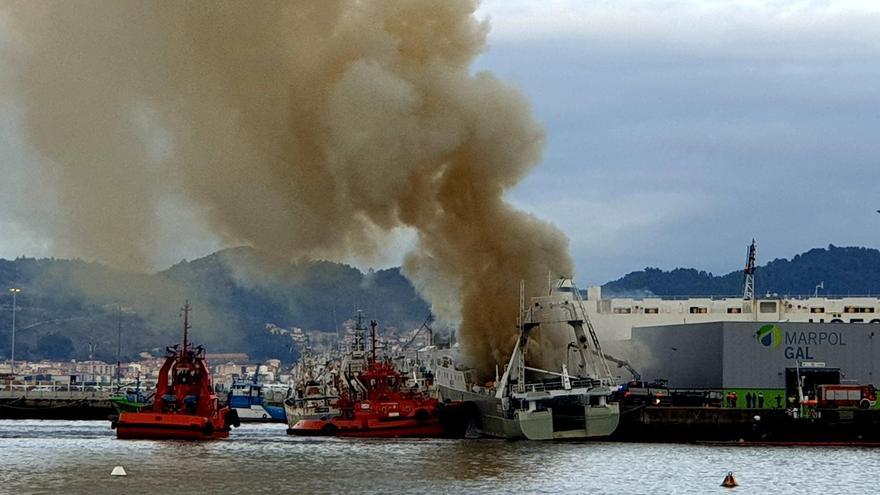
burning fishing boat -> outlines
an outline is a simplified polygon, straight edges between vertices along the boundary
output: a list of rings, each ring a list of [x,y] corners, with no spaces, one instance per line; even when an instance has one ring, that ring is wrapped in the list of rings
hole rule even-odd
[[[619,405],[609,401],[614,382],[596,335],[583,310],[579,297],[552,291],[549,296],[533,298],[529,307],[525,309],[522,295],[518,328],[519,334],[510,358],[501,377],[487,384],[477,382],[475,371],[455,364],[452,356],[441,356],[435,368],[435,382],[443,399],[462,401],[467,409],[474,412],[474,429],[481,434],[499,438],[542,440],[599,437],[611,435],[616,429],[619,419]],[[558,365],[558,369],[548,369],[547,362]]]

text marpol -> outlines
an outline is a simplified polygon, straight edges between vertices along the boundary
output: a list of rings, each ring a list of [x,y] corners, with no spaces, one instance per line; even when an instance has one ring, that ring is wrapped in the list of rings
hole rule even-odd
[[[840,332],[824,332],[806,331],[798,332],[786,331],[784,334],[784,354],[786,359],[815,359],[811,352],[810,346],[820,346],[824,345],[835,346],[846,346],[844,335]]]

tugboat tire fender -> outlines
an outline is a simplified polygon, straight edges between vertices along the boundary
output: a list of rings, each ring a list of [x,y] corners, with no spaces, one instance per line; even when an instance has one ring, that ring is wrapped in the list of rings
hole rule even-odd
[[[214,432],[214,426],[212,422],[208,421],[203,427],[202,429],[202,433],[206,436],[212,436]]]
[[[230,409],[227,417],[228,423],[237,428],[240,427],[240,419],[236,410],[234,409]]]
[[[335,425],[331,423],[326,423],[328,424],[323,425],[321,429],[322,432],[326,434],[333,434],[335,433],[337,429],[336,425]]]
[[[421,408],[416,410],[414,416],[417,421],[422,422],[427,421],[429,418],[429,412],[426,410]]]

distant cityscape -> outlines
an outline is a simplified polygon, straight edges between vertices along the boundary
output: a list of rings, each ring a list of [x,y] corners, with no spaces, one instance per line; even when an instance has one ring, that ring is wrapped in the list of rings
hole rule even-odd
[[[71,388],[77,390],[96,391],[132,388],[139,382],[143,388],[153,388],[166,357],[147,355],[138,360],[113,363],[91,359],[81,361],[73,360],[61,361],[57,360],[15,361],[14,374],[11,360],[0,361],[0,390],[7,389],[15,381],[31,390]],[[206,357],[212,373],[214,387],[217,392],[228,391],[234,380],[245,379],[253,380],[256,373],[259,382],[266,384],[293,385],[295,363],[285,362],[278,358],[256,360],[245,353],[207,353]],[[347,348],[355,337],[355,320],[344,321],[339,335],[318,331],[305,331],[299,328],[285,329],[273,325],[266,328],[271,333],[287,337],[298,345],[301,356],[306,354],[316,359],[330,361],[340,348]],[[383,333],[377,336],[377,347],[394,356],[408,350],[413,351],[430,344],[432,338],[430,327],[423,327],[405,332],[400,332],[395,329],[383,329]]]

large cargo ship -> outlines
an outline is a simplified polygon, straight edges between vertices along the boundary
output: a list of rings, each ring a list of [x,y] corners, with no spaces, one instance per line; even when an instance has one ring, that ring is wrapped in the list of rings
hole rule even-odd
[[[663,297],[656,296],[604,297],[600,286],[588,287],[582,307],[586,315],[599,330],[599,335],[604,341],[631,339],[632,328],[716,322],[763,322],[768,323],[785,322],[808,323],[865,323],[880,324],[880,298],[873,296],[840,296],[820,295],[820,290],[824,290],[824,282],[818,280],[812,295],[782,295],[765,292],[763,296],[757,291],[755,281],[756,244],[753,240],[748,250],[743,276],[743,292],[741,296]],[[569,293],[574,300],[573,287],[570,281],[562,280],[557,283],[556,291],[561,294]]]

